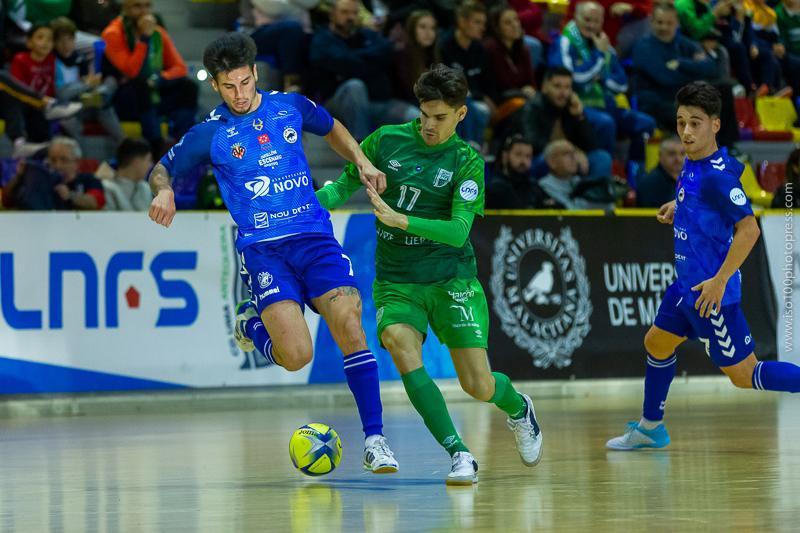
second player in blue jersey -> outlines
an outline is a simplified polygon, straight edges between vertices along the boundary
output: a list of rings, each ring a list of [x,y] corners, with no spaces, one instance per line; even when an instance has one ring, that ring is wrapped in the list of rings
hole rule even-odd
[[[653,325],[645,336],[646,364],[642,419],[629,423],[625,433],[608,441],[606,447],[617,450],[664,447],[671,442],[663,421],[668,392],[676,371],[676,348],[688,338],[702,342],[709,357],[737,387],[800,393],[800,367],[782,361],[759,361],[755,354],[755,343],[740,306],[742,281],[739,269],[759,238],[760,230],[740,181],[744,166],[716,144],[716,134],[720,128],[721,99],[718,91],[706,82],[695,82],[682,88],[677,95],[677,131],[688,155],[677,184],[675,200],[662,206],[658,216],[659,221],[673,226],[675,260],[677,279],[666,291]]]
[[[294,372],[310,363],[313,352],[311,337],[302,311],[308,302],[322,315],[344,355],[344,371],[358,408],[365,436],[364,469],[380,473],[397,471],[398,465],[382,433],[382,415],[377,362],[368,347],[361,322],[361,302],[350,261],[333,235],[329,214],[318,204],[301,137],[304,131],[324,137],[333,150],[358,167],[365,186],[381,192],[385,187],[385,176],[371,164],[347,130],[324,109],[300,94],[256,91],[255,43],[243,34],[233,32],[214,41],[205,49],[203,61],[215,89],[224,101],[201,123],[193,127],[156,165],[149,179],[155,196],[149,214],[155,222],[169,227],[175,215],[174,194],[171,187],[171,176],[180,176],[198,165],[211,165],[223,199],[238,227],[237,247],[242,259],[242,277],[251,289],[251,300],[238,305],[235,332],[236,341],[244,351],[258,350],[271,362]]]

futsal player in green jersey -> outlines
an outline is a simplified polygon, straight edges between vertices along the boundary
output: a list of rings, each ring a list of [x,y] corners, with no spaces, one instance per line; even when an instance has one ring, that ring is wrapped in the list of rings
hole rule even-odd
[[[362,149],[368,159],[386,175],[387,187],[381,196],[370,187],[367,192],[375,208],[377,237],[376,272],[373,295],[377,311],[378,335],[382,345],[388,349],[400,373],[409,398],[433,436],[452,457],[452,467],[446,481],[449,485],[477,483],[477,463],[455,428],[441,392],[422,366],[422,347],[429,325],[436,335],[448,347],[463,390],[478,400],[494,403],[508,415],[508,426],[514,433],[520,457],[526,466],[535,466],[541,458],[542,437],[530,397],[517,392],[506,375],[491,371],[488,364],[488,305],[477,275],[475,256],[468,236],[475,216],[484,214],[484,163],[480,155],[454,133],[457,126],[466,114],[467,83],[462,71],[438,65],[422,75],[413,88],[420,103],[421,118],[410,123],[381,127],[362,142]],[[316,192],[322,206],[331,209],[342,205],[361,185],[356,166],[348,165],[338,180]]]

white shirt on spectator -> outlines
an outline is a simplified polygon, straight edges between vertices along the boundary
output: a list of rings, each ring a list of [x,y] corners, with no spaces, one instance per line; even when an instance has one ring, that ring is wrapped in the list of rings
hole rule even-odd
[[[132,180],[119,175],[111,179],[103,180],[103,184],[105,192],[106,202],[105,209],[113,211],[144,211],[148,210],[153,198],[150,188],[146,182]]]

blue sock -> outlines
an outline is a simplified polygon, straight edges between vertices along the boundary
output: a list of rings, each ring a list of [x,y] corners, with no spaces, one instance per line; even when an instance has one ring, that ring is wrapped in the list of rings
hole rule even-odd
[[[650,421],[659,421],[663,420],[664,414],[664,408],[670,385],[676,373],[676,364],[677,358],[674,354],[668,358],[663,360],[657,359],[648,354],[644,390],[643,417]]]
[[[253,317],[246,322],[245,327],[245,333],[253,342],[256,348],[267,360],[271,364],[276,364],[272,350],[272,341],[260,317]]]
[[[754,369],[752,380],[753,388],[757,390],[783,391],[795,393],[800,392],[800,367],[792,363],[777,361],[762,361],[757,363]]]
[[[365,437],[382,434],[382,409],[377,361],[371,351],[368,349],[344,356],[344,370],[349,387],[356,401]]]

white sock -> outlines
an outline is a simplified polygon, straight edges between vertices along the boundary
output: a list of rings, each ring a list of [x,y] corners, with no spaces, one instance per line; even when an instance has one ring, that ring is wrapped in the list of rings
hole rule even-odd
[[[642,417],[639,423],[640,426],[648,430],[650,430],[654,429],[663,423],[661,422],[663,421],[651,421],[643,417]]]

